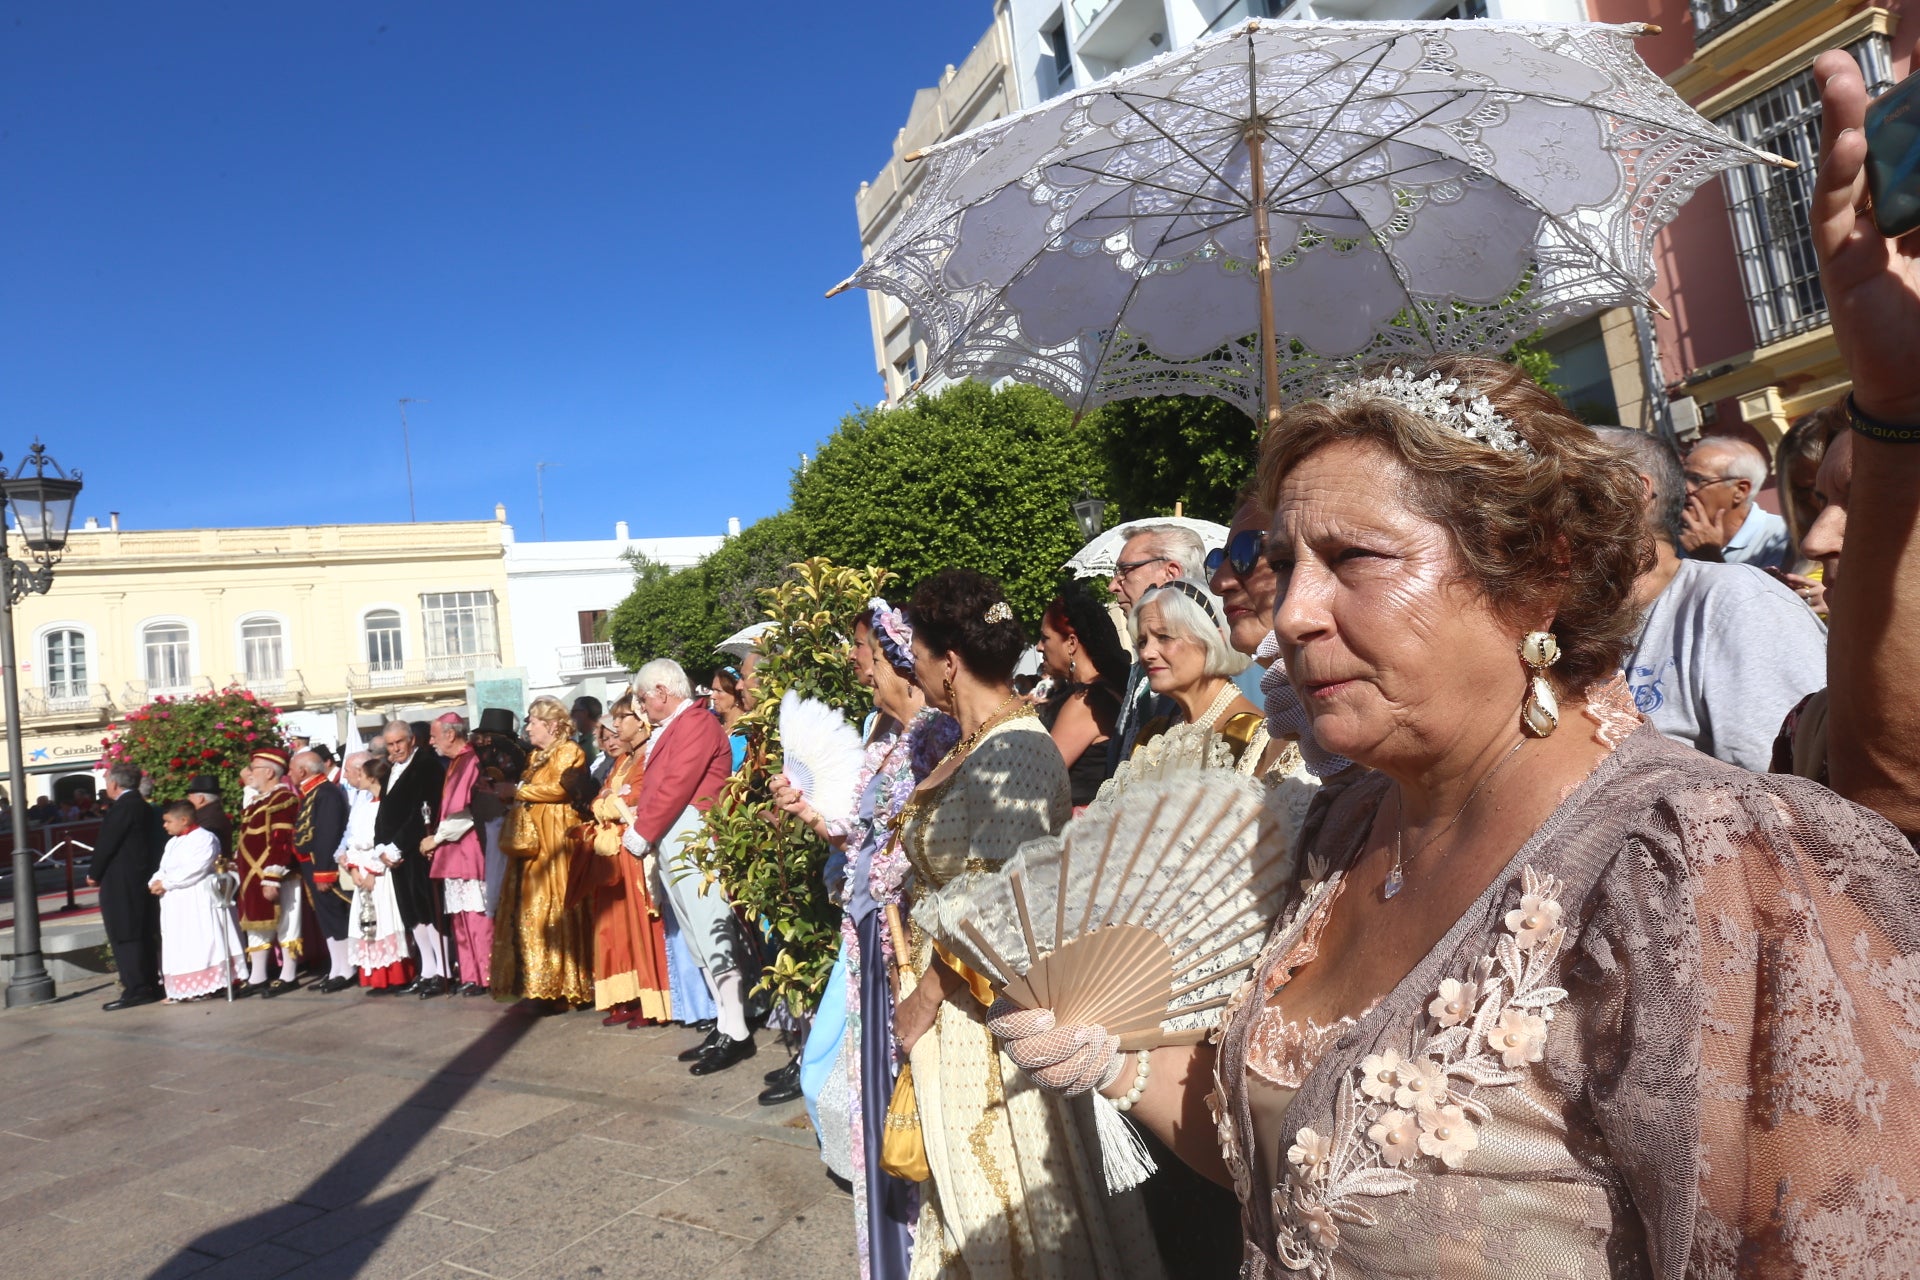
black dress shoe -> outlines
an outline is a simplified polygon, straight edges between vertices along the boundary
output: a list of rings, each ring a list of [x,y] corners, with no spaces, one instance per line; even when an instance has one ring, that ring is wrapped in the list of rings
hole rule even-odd
[[[113,1011],[155,1003],[162,999],[158,995],[150,994],[123,994],[120,998],[102,1005],[103,1011]]]
[[[435,998],[446,995],[448,990],[448,984],[445,978],[436,976],[431,978],[422,979],[411,988],[412,993],[423,999]]]
[[[352,977],[340,976],[331,976],[316,985],[314,989],[323,994],[333,994],[346,989],[354,985],[355,981]]]
[[[716,1047],[723,1038],[716,1028],[710,1031],[699,1043],[677,1055],[677,1060],[681,1062],[695,1062],[704,1056],[707,1052]]]
[[[402,986],[387,988],[387,992],[394,995],[406,995],[415,994],[426,979],[416,978],[415,980]]]
[[[716,1044],[690,1066],[690,1075],[703,1076],[726,1070],[755,1055],[757,1046],[750,1033],[746,1039],[736,1040],[720,1035]]]
[[[237,990],[236,995],[241,997],[252,996],[265,996],[269,993],[270,987],[268,983],[248,983]]]
[[[276,978],[268,983],[263,993],[265,997],[272,998],[297,989],[300,985],[296,980],[290,981]]]
[[[462,984],[458,990],[458,994],[464,997],[474,997],[488,994],[488,988],[476,982],[469,981]]]
[[[688,1024],[688,1028],[704,1035],[713,1032],[717,1025],[717,1019],[709,1018],[696,1021]]]
[[[775,1106],[802,1097],[802,1089],[796,1072],[791,1079],[783,1079],[770,1085],[758,1095],[758,1103],[762,1106]]]
[[[795,1057],[783,1065],[765,1073],[763,1077],[764,1082],[770,1086],[781,1085],[789,1079],[797,1079],[799,1068],[799,1058]]]

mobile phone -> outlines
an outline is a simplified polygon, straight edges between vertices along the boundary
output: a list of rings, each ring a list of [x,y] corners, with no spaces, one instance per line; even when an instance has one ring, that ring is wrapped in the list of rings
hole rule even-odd
[[[1868,151],[1866,167],[1875,224],[1884,236],[1895,239],[1920,227],[1920,73],[1914,73],[1869,105],[1863,122]]]

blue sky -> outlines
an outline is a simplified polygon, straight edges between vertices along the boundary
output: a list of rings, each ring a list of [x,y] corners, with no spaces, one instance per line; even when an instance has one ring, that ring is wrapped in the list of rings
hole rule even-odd
[[[623,517],[637,536],[721,533],[728,515],[750,522],[784,505],[791,467],[854,406],[878,398],[863,294],[821,296],[859,262],[853,193],[883,165],[915,91],[961,60],[992,20],[988,0],[735,7],[628,0],[427,3],[9,2],[0,8],[0,448],[12,463],[38,433],[61,461],[86,473],[81,510],[137,528],[406,520],[408,502],[396,398],[409,396],[419,518],[487,518],[500,500],[523,540],[538,537],[534,463],[545,459],[548,537],[606,537]]]

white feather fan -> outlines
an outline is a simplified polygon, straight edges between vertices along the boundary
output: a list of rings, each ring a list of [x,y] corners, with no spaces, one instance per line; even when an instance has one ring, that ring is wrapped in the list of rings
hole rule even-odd
[[[1111,803],[1090,808],[1052,837],[1029,842],[997,872],[964,875],[921,901],[914,918],[956,956],[989,978],[1007,999],[1025,1008],[1049,1008],[1061,1024],[1097,1024],[1119,1038],[1122,1051],[1200,1041],[1220,1020],[1222,1007],[1250,974],[1293,876],[1296,863],[1283,812],[1259,783],[1226,770],[1197,770],[1163,780],[1137,782]]]
[[[864,755],[859,733],[840,713],[821,701],[802,698],[790,689],[782,699],[779,722],[783,772],[808,803],[828,822],[844,821],[852,816],[859,801],[857,790]]]

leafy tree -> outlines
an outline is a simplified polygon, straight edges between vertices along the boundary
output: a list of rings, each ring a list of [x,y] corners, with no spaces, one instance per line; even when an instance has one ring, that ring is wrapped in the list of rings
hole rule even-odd
[[[803,558],[795,520],[784,512],[750,525],[696,565],[676,570],[634,555],[635,589],[610,615],[606,631],[619,660],[631,668],[656,657],[671,657],[696,676],[713,668],[717,644],[733,633],[762,618],[760,593],[784,578],[789,564]]]
[[[998,391],[965,381],[896,409],[866,409],[848,416],[793,483],[792,513],[808,551],[843,564],[884,564],[906,585],[953,565],[969,567],[999,578],[1015,611],[1032,623],[1051,599],[1062,565],[1081,545],[1069,504],[1088,486],[1100,487],[1103,471],[1092,433],[1075,426],[1065,405],[1046,391],[1017,385]]]
[[[765,929],[772,960],[759,986],[798,1014],[815,1003],[831,968],[839,940],[840,909],[828,897],[822,874],[829,848],[809,829],[772,805],[771,783],[779,767],[778,716],[780,699],[790,690],[824,701],[857,723],[870,704],[870,696],[854,675],[848,644],[854,619],[888,579],[885,570],[841,568],[821,558],[798,564],[784,582],[760,592],[761,614],[775,624],[760,640],[754,707],[740,723],[750,737],[745,763],[728,780],[688,848],[700,873],[725,885],[733,903]]]
[[[1211,396],[1136,397],[1111,403],[1085,419],[1103,459],[1106,492],[1128,519],[1172,513],[1176,502],[1183,503],[1186,515],[1223,522],[1230,520],[1238,490],[1250,476],[1257,457],[1260,432],[1256,422],[1231,403]]]

